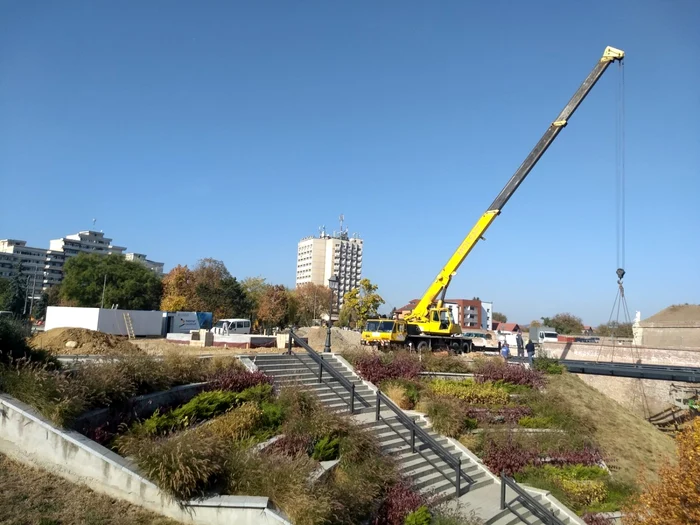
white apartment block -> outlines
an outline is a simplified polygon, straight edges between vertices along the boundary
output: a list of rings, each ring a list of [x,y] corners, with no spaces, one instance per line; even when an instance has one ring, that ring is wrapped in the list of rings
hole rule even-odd
[[[126,253],[125,256],[126,260],[137,262],[141,264],[158,275],[163,275],[164,263],[152,261],[148,259],[145,254],[133,253]]]
[[[111,254],[124,255],[126,248],[110,244],[112,239],[104,237],[103,232],[89,231],[82,231],[76,234],[69,235],[60,239],[50,240],[50,249],[27,247],[26,241],[13,239],[0,240],[0,278],[11,278],[15,273],[17,264],[21,264],[22,270],[21,275],[28,277],[29,292],[37,299],[41,296],[42,291],[61,282],[63,278],[63,267],[66,260],[71,257],[80,253],[94,253],[107,255]],[[127,259],[137,261],[160,275],[163,273],[163,264],[146,259],[146,255],[133,253],[125,255]]]
[[[335,275],[339,281],[340,304],[342,305],[344,295],[351,290],[358,287],[362,274],[362,263],[363,241],[355,236],[349,237],[346,230],[329,236],[323,231],[319,237],[307,237],[298,242],[296,284],[297,286],[310,282],[319,285],[328,286],[329,279]]]

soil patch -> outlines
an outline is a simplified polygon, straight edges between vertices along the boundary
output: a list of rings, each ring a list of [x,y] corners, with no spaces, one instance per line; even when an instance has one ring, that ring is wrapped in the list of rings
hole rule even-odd
[[[685,322],[700,321],[700,305],[688,304],[683,305],[672,305],[650,317],[642,321],[643,323],[652,322],[656,323],[665,322]]]
[[[34,335],[30,341],[30,345],[35,348],[43,349],[55,354],[71,355],[75,354],[84,355],[130,355],[141,353],[139,349],[130,342],[127,337],[108,334],[96,331],[78,328],[56,328]]]
[[[342,352],[350,350],[355,350],[360,348],[361,334],[355,331],[336,328],[332,328],[331,339],[331,347],[333,352]],[[302,337],[308,337],[309,345],[316,351],[323,351],[325,344],[327,329],[324,327],[310,327],[308,328],[300,328],[297,333]]]
[[[114,525],[176,525],[175,521],[149,512],[136,506],[97,493],[85,486],[74,484],[47,472],[18,463],[0,453],[0,478],[2,482],[0,493],[0,524],[7,525],[44,524],[48,525],[87,524]]]

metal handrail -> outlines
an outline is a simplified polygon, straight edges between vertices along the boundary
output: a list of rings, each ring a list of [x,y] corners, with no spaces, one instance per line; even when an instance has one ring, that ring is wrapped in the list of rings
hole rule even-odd
[[[456,488],[457,498],[463,494],[461,483],[463,479],[467,482],[467,491],[474,482],[473,478],[464,472],[461,467],[461,458],[455,458],[441,445],[412,419],[409,417],[386,396],[377,389],[376,398],[376,421],[382,420],[392,430],[398,434],[405,442],[411,446],[412,452],[417,452],[447,478]],[[450,478],[425,456],[422,453],[420,449],[416,449],[415,442],[416,437],[422,441],[424,445],[432,451],[455,471],[455,479]],[[381,405],[382,403],[392,411],[405,428],[411,432],[411,438],[410,442],[391,426],[386,419],[381,416]]]
[[[318,378],[321,383],[324,369],[328,374],[335,379],[347,390],[350,395],[349,399],[344,400],[348,405],[352,414],[355,414],[355,399],[357,398],[363,407],[371,407],[370,403],[355,391],[355,384],[347,379],[341,374],[331,365],[327,362],[314,350],[304,341],[290,330],[288,345],[288,354],[294,355],[292,349],[294,341],[304,349],[314,362],[319,365],[319,373]]]
[[[563,521],[558,518],[554,512],[535,499],[532,495],[518,485],[514,479],[507,476],[502,471],[501,476],[501,491],[500,506],[501,510],[509,509],[513,513],[523,522],[529,525],[534,525],[522,515],[512,506],[514,502],[519,502],[526,508],[531,511],[534,515],[546,525],[566,525]],[[506,499],[506,488],[509,487],[516,492],[517,497],[509,502]]]

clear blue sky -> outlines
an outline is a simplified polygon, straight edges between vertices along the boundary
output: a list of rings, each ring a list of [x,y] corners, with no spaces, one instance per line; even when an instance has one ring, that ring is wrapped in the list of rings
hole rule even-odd
[[[350,229],[365,239],[364,275],[377,283],[390,308],[420,295],[597,61],[606,44],[626,50],[627,294],[629,305],[647,317],[672,303],[700,302],[700,2],[695,0],[422,2],[237,1],[64,1],[2,0],[0,4],[0,236],[23,239],[46,248],[50,239],[96,225],[119,244],[166,263],[166,268],[208,257],[222,259],[235,277],[261,275],[276,283],[294,285],[296,243],[325,225],[332,230],[342,212]],[[616,292],[615,201],[615,125],[618,72],[614,66],[604,76],[454,278],[449,296],[490,300],[512,320],[523,322],[565,310],[595,324],[606,321]]]

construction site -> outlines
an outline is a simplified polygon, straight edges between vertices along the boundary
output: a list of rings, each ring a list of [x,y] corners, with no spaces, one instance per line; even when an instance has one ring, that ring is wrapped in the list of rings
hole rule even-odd
[[[462,228],[462,214],[455,221],[464,237],[428,283],[412,278],[401,284],[408,304],[385,314],[362,303],[378,289],[362,277],[363,240],[340,227],[342,233],[304,239],[298,244],[296,286],[315,285],[310,316],[286,314],[301,309],[302,295],[291,296],[285,286],[266,284],[272,306],[286,305],[264,318],[240,284],[217,259],[195,270],[178,265],[166,280],[159,280],[164,266],[132,253],[157,274],[157,298],[144,307],[105,303],[108,276],[89,269],[75,287],[90,288],[96,300],[81,305],[65,298],[46,306],[43,324],[27,322],[31,314],[0,316],[0,525],[132,524],[447,525],[678,525],[699,523],[700,465],[700,305],[675,304],[647,317],[631,316],[627,286],[624,50],[609,46],[594,58],[573,93],[550,92],[565,104],[496,195],[469,194],[470,203],[490,203],[469,228]],[[525,326],[502,319],[494,325],[492,301],[447,298],[464,263],[474,255],[518,191],[562,132],[573,126],[601,78],[618,74],[614,143],[615,267],[609,271],[610,312],[604,335],[587,326],[560,333],[544,317]],[[407,254],[419,260],[434,242],[417,226],[410,231],[412,246],[395,250],[396,260],[379,263],[397,268]],[[216,273],[217,289],[195,279],[195,271]],[[211,194],[198,188],[190,194],[215,203]],[[503,277],[465,275],[472,282]],[[243,257],[264,259],[246,246]],[[141,295],[143,280],[130,285]],[[27,243],[16,241],[17,257]],[[205,294],[218,301],[196,302]]]

